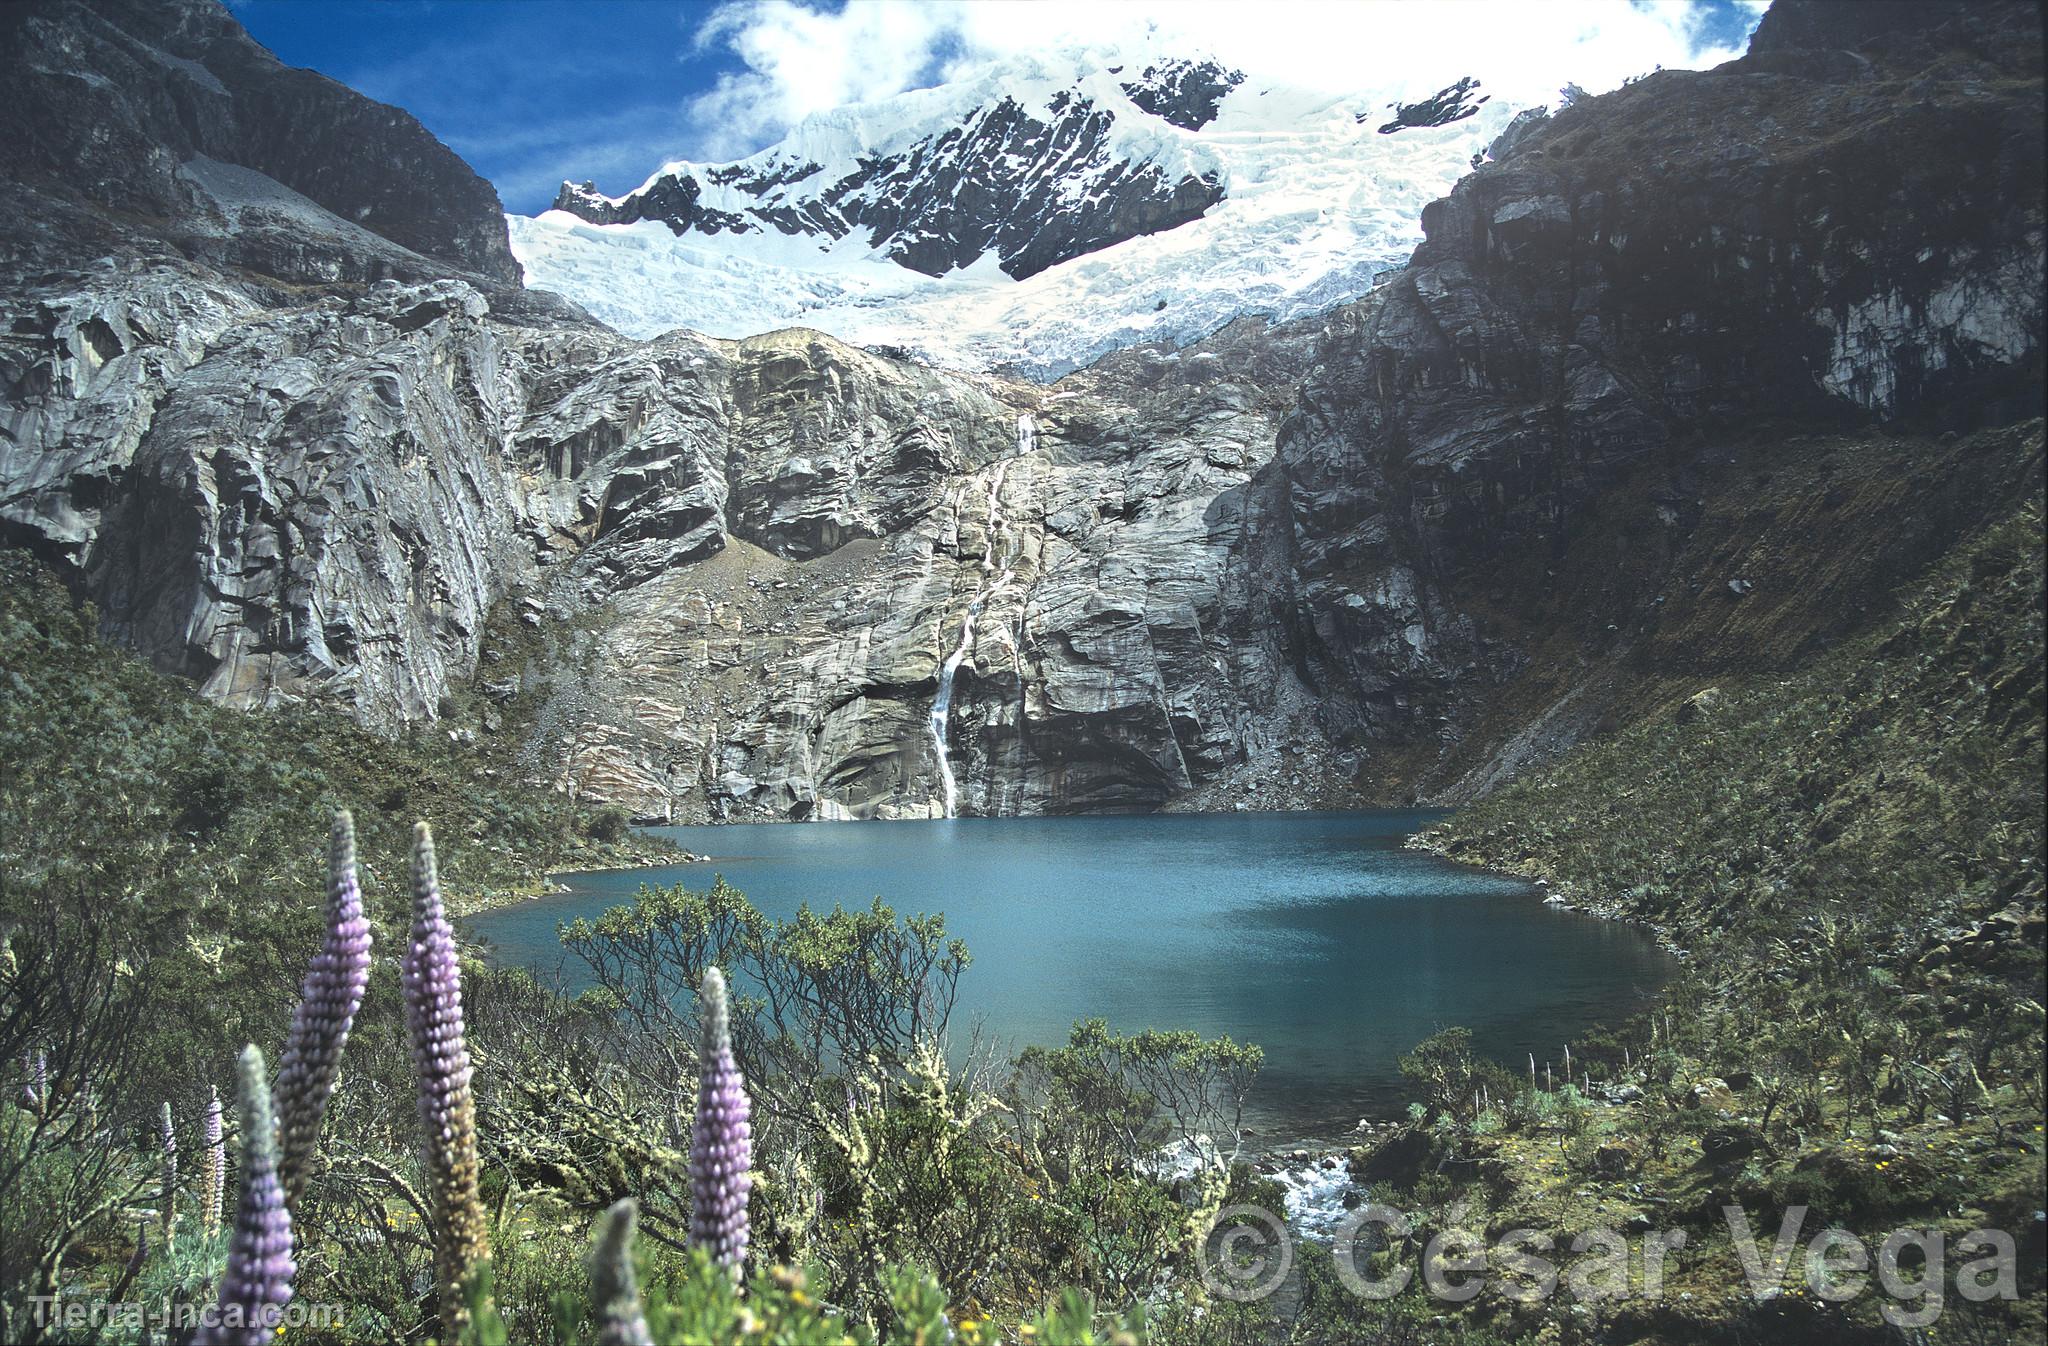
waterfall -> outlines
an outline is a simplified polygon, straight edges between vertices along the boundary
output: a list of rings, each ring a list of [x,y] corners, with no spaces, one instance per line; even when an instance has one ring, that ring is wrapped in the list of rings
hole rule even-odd
[[[976,598],[970,604],[962,626],[960,642],[942,665],[930,714],[930,730],[934,743],[941,780],[945,818],[956,817],[957,799],[957,783],[949,761],[948,724],[951,698],[957,670],[971,648],[980,599]]]
[[[1010,460],[997,463],[987,490],[985,544],[980,567],[987,582],[970,600],[963,617],[958,643],[942,663],[928,722],[940,774],[945,818],[957,817],[957,782],[950,762],[949,741],[950,707],[958,669],[973,649],[978,618],[985,605],[1011,583],[1018,546],[1015,538],[1003,540],[1003,555],[998,562],[997,549],[1001,535],[1001,493]],[[1015,427],[1018,456],[1037,450],[1037,427],[1032,415],[1020,413]]]

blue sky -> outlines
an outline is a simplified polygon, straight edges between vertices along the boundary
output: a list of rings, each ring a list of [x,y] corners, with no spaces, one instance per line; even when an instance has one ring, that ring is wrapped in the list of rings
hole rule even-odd
[[[561,180],[592,180],[611,194],[631,190],[667,160],[734,158],[769,144],[808,111],[927,85],[1010,52],[1081,45],[1124,53],[1138,47],[1216,56],[1253,74],[1341,91],[1387,77],[1437,88],[1462,74],[1477,74],[1498,92],[1535,99],[1569,78],[1597,92],[1656,66],[1707,65],[1737,55],[1763,8],[1762,0],[1398,0],[1175,0],[1172,4],[1108,3],[1100,0],[374,0],[232,0],[235,13],[256,37],[290,64],[310,67],[410,112],[495,184],[508,209],[528,214],[547,208]]]
[[[692,36],[712,14],[712,4],[651,0],[243,0],[234,11],[253,36],[290,64],[315,68],[381,101],[404,107],[496,185],[508,209],[528,214],[546,208],[563,178],[592,178],[615,192],[639,184],[660,162],[683,153],[691,139],[687,103],[742,65],[728,49],[695,46]]]

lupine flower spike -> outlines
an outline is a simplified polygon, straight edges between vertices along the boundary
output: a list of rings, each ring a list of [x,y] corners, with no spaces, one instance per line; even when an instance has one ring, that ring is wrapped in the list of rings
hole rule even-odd
[[[160,1117],[160,1131],[162,1160],[160,1221],[168,1243],[175,1220],[175,1197],[178,1179],[177,1146],[172,1108],[167,1100],[162,1106]]]
[[[443,1340],[455,1341],[470,1318],[464,1285],[489,1256],[485,1219],[478,1188],[479,1175],[470,1059],[465,1040],[458,952],[439,891],[434,848],[426,823],[415,827],[412,875],[414,918],[401,973],[418,1088],[418,1107],[426,1141],[426,1159],[437,1223],[437,1277]]]
[[[700,1052],[700,1083],[689,1158],[692,1204],[689,1235],[691,1246],[704,1248],[714,1261],[739,1274],[744,1264],[749,1240],[748,1207],[751,1158],[750,1103],[732,1051],[729,1003],[723,973],[714,967],[704,973],[700,1006],[703,1036]]]
[[[220,1227],[225,1181],[225,1145],[223,1135],[222,1107],[216,1086],[212,1091],[205,1115],[203,1128],[205,1148],[202,1171],[202,1222],[204,1234],[210,1239]]]
[[[288,1206],[295,1207],[309,1177],[322,1120],[354,1018],[360,1006],[369,976],[371,933],[363,911],[357,875],[353,820],[345,809],[334,813],[330,844],[325,937],[308,968],[278,1074],[275,1097],[280,1126],[281,1178]]]
[[[237,1215],[214,1321],[202,1327],[194,1346],[267,1346],[276,1333],[284,1307],[291,1300],[294,1266],[292,1229],[277,1171],[279,1158],[271,1096],[262,1053],[251,1044],[240,1057],[239,1100],[243,1150],[242,1177]]]
[[[631,1257],[637,1214],[637,1204],[631,1197],[619,1199],[601,1218],[598,1237],[588,1262],[592,1285],[592,1301],[598,1319],[597,1346],[654,1346],[642,1307]]]

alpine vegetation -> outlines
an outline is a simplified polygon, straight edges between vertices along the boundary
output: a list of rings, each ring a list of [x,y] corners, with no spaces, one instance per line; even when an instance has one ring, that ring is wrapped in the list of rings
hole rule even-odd
[[[109,1183],[99,1211],[122,1224],[137,1203],[156,1205],[131,1235],[102,1234],[102,1296],[160,1296],[197,1318],[196,1346],[258,1346],[280,1336],[327,1342],[337,1306],[351,1328],[450,1346],[581,1339],[616,1346],[759,1339],[814,1346],[860,1340],[895,1346],[950,1341],[982,1346],[1000,1339],[973,1287],[990,1283],[986,1252],[1039,1218],[1039,1194],[1066,1180],[1031,1155],[1055,1151],[1073,1161],[1080,1137],[1059,1103],[1015,1101],[1040,1117],[1023,1150],[997,1120],[1011,1114],[977,1086],[958,1098],[932,1045],[944,1022],[894,1017],[908,1007],[945,1003],[965,953],[934,918],[901,923],[885,907],[773,928],[729,889],[711,895],[718,933],[684,977],[648,981],[698,995],[689,1153],[642,1147],[634,1132],[651,1111],[613,1115],[604,1096],[544,1085],[547,1131],[538,1133],[515,1100],[545,1069],[546,1056],[521,1056],[481,1099],[476,1094],[460,947],[445,908],[433,838],[425,823],[412,831],[410,928],[398,978],[410,1040],[403,1060],[358,1047],[361,1075],[339,1068],[370,981],[369,936],[348,814],[333,819],[321,940],[304,976],[277,1079],[254,1043],[238,1054],[239,1188],[220,1249],[227,1162],[220,1091],[211,1091],[200,1119],[197,1176],[181,1175],[174,1106],[146,1107],[131,1130],[91,1123],[119,1106],[121,1090],[82,1054],[84,1075],[36,1078],[40,1053],[7,1044],[26,1076],[17,1116],[55,1115],[58,1125],[7,1123],[0,1140],[52,1147],[26,1151],[34,1165],[96,1165]],[[491,1220],[481,1190],[483,1147],[510,1178],[497,1219],[532,1232],[535,1211],[596,1210],[586,1286],[562,1287],[522,1238],[502,1284],[494,1275]],[[792,994],[824,996],[816,1012],[867,1038],[832,1039],[831,1058],[864,1062],[848,1101],[863,1148],[843,1154],[811,1132],[831,1119],[800,1104],[820,1097],[822,1059],[750,1017],[736,1039],[734,1017],[793,1012]],[[618,1039],[610,996],[553,1006],[548,1022],[623,1043],[678,1104],[691,1096],[688,1035],[663,1031]],[[1031,1302],[1003,1304],[1008,1322],[1050,1341],[1142,1341],[1138,1308],[1120,1313],[1121,1334],[1101,1339],[1097,1295],[1126,1287],[1103,1275],[1034,1316]],[[1189,1214],[1121,1158],[1103,1154],[1083,1167],[1150,1202],[1135,1209],[1146,1230],[1141,1276],[1184,1259],[1176,1232]],[[402,1156],[413,1139],[380,1123],[367,1141],[356,1109],[408,1074],[415,1089],[418,1167]],[[767,1157],[757,1153],[749,1075],[757,1068],[796,1120],[788,1142]],[[503,1028],[507,992],[520,983],[485,972],[483,1024]],[[937,1199],[980,1214],[912,1225],[898,1216]],[[913,1139],[934,1127],[947,1136],[945,1168],[928,1172]],[[722,964],[737,965],[767,999],[735,1005]],[[588,1181],[562,1166],[581,1159],[549,1144],[597,1140]],[[757,1238],[810,1271],[748,1263]],[[713,910],[679,891],[671,915],[690,925]],[[45,1298],[74,1286],[59,1244]],[[984,1168],[999,1157],[1030,1164],[1012,1184]],[[1053,1073],[1112,1077],[1060,1054]],[[857,1213],[829,1231],[818,1216],[851,1200]],[[198,1218],[178,1223],[178,1201],[188,1180]],[[557,1166],[552,1190],[532,1180],[535,1160]],[[1074,1265],[1070,1246],[1044,1260],[1047,1271]],[[634,1267],[634,1242],[645,1227],[644,1271]],[[60,983],[67,970],[31,954]],[[613,939],[624,911],[594,938]],[[776,1185],[758,1187],[757,1162]]]
[[[278,1173],[279,1160],[273,1104],[263,1055],[253,1044],[245,1049],[239,1063],[238,1098],[243,1144],[243,1175],[234,1231],[213,1321],[203,1327],[197,1339],[199,1346],[262,1346],[275,1336],[283,1311],[293,1295],[293,1231]]]
[[[307,971],[278,1074],[275,1100],[280,1129],[280,1175],[287,1205],[295,1207],[310,1173],[314,1148],[339,1064],[369,978],[371,934],[363,909],[356,869],[356,846],[353,817],[344,809],[334,814],[330,841],[325,938]]]
[[[723,973],[716,966],[705,971],[701,990],[702,1040],[700,1051],[700,1081],[690,1149],[691,1245],[705,1250],[713,1261],[739,1275],[745,1262],[749,1237],[748,1212],[752,1142],[749,1100],[732,1049],[729,1000]]]
[[[444,911],[431,832],[424,821],[415,827],[412,864],[413,926],[401,971],[434,1215],[437,1224],[436,1267],[442,1329],[452,1338],[470,1321],[467,1287],[489,1259],[489,1245],[481,1200],[471,1062],[465,1036],[459,958],[453,931]]]

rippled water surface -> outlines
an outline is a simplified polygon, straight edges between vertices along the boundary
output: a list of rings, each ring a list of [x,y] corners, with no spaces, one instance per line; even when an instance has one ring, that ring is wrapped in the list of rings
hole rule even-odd
[[[1458,867],[1401,847],[1404,837],[1442,815],[1418,810],[736,826],[658,829],[714,863],[683,868],[562,875],[574,891],[482,915],[471,926],[507,960],[553,969],[561,960],[556,923],[627,899],[643,882],[706,887],[718,872],[772,916],[883,898],[902,912],[940,911],[973,953],[953,1023],[956,1039],[973,1027],[1009,1045],[1061,1042],[1074,1019],[1100,1015],[1121,1031],[1180,1026],[1262,1044],[1268,1057],[1252,1110],[1254,1123],[1273,1133],[1327,1132],[1392,1105],[1398,1090],[1397,1056],[1442,1026],[1469,1026],[1482,1050],[1526,1070],[1526,1053],[1554,1061],[1574,1035],[1636,1008],[1668,972],[1668,959],[1635,929],[1544,906],[1524,882]]]

